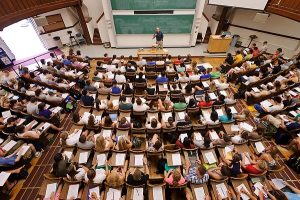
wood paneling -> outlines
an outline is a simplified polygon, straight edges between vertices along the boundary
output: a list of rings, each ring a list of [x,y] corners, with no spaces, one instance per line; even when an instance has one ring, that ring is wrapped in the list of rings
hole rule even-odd
[[[266,7],[266,11],[286,17],[298,21],[300,21],[300,1],[298,0],[270,0],[267,5]]]
[[[73,6],[80,5],[81,7],[81,0],[0,0],[0,30],[4,29],[3,28],[20,20],[34,16],[40,14],[58,9]]]

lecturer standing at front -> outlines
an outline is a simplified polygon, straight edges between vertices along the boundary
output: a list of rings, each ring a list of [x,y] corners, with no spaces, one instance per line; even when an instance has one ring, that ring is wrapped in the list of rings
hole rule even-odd
[[[162,49],[163,47],[163,33],[159,30],[161,29],[157,27],[156,30],[156,31],[153,36],[153,39],[156,38],[156,43],[158,46],[157,47]]]

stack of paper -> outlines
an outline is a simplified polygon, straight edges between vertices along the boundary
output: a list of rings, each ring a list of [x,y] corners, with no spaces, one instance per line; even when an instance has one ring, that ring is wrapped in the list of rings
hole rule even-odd
[[[70,160],[71,160],[73,154],[72,151],[64,151],[63,154],[65,154],[69,161]]]
[[[124,165],[125,159],[125,155],[127,154],[123,153],[117,153],[116,156],[116,166],[120,166]]]
[[[97,199],[100,199],[100,188],[99,187],[95,187],[90,189],[89,190],[90,197],[91,199],[91,194],[94,193],[97,195]]]
[[[57,183],[53,183],[51,184],[47,184],[46,191],[44,198],[46,199],[50,199],[51,194],[56,192],[57,187]]]
[[[231,110],[232,114],[237,114],[238,113],[236,109],[234,109],[236,108],[232,106],[228,108]]]
[[[88,159],[88,156],[89,152],[83,152],[79,154],[79,164],[86,163]]]
[[[2,112],[2,117],[4,118],[8,118],[12,116],[11,112],[10,111],[9,109],[8,111],[6,111]]]
[[[218,194],[220,194],[221,198],[224,199],[228,197],[228,192],[226,187],[224,183],[219,183],[221,184],[217,184],[216,187]]]
[[[70,185],[68,191],[67,195],[67,199],[76,199],[78,195],[79,185],[80,184],[73,184],[75,185]]]
[[[97,155],[97,166],[101,166],[105,165],[106,159],[107,159],[105,154],[101,154]]]
[[[185,112],[178,112],[178,115],[179,119],[183,120],[185,117]]]
[[[249,192],[245,185],[243,184],[240,185],[236,188],[240,191],[243,189],[249,193]],[[241,196],[243,200],[247,200],[250,199],[247,195],[242,192],[241,195]]]
[[[198,132],[196,132],[194,133],[195,139],[195,140],[199,141],[203,140],[203,139],[202,135]]]
[[[112,133],[112,130],[108,129],[103,129],[102,132],[102,136],[105,138],[110,138]]]
[[[158,186],[157,187],[153,187],[153,200],[163,200],[163,196],[162,187]]]
[[[209,151],[211,152],[207,152],[206,151],[205,156],[209,164],[212,164],[217,162],[217,161],[213,153],[214,152]]]
[[[216,97],[215,93],[208,93],[209,96],[211,100],[213,100],[217,99],[217,95]]]
[[[2,149],[6,151],[8,151],[14,147],[17,142],[13,140],[10,141],[6,144],[4,145]]]
[[[181,160],[180,153],[176,153],[172,154],[172,160],[173,166],[180,166],[181,164]]]
[[[142,154],[137,154],[139,155],[134,155],[134,165],[137,166],[143,166],[143,161],[144,155]]]
[[[203,187],[198,187],[200,188],[195,188],[194,190],[196,198],[196,200],[205,200],[205,192]]]
[[[263,146],[262,142],[255,142],[255,146],[256,148],[258,153],[262,153],[265,149],[264,144]]]
[[[254,127],[248,124],[249,123],[242,122],[244,123],[240,123],[240,128],[246,131],[251,132],[253,131]]]
[[[136,200],[144,200],[143,189],[144,188],[134,188],[133,195],[133,199]]]
[[[232,125],[231,127],[231,131],[234,132],[239,132],[240,128],[239,129],[239,125]]]
[[[2,187],[5,183],[9,177],[11,173],[3,172],[1,172],[0,175],[0,187]]]
[[[120,200],[121,196],[121,190],[116,189],[112,188],[108,188],[110,189],[108,190],[106,200]]]
[[[224,114],[222,109],[216,109],[216,111],[218,115],[219,116],[223,116]]]

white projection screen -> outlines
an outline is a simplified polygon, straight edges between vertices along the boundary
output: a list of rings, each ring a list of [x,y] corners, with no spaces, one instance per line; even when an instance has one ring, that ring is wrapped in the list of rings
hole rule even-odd
[[[268,1],[269,0],[209,0],[208,3],[214,5],[228,6],[232,7],[236,7],[252,9],[260,10],[264,10],[265,7]]]

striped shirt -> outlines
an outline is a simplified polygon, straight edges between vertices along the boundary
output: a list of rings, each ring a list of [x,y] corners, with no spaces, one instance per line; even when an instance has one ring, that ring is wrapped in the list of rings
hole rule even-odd
[[[187,174],[186,173],[185,179],[190,182],[194,184],[201,184],[207,182],[209,178],[209,175],[206,173],[204,174],[202,178],[198,178],[197,174],[196,173],[197,167],[190,167]]]

